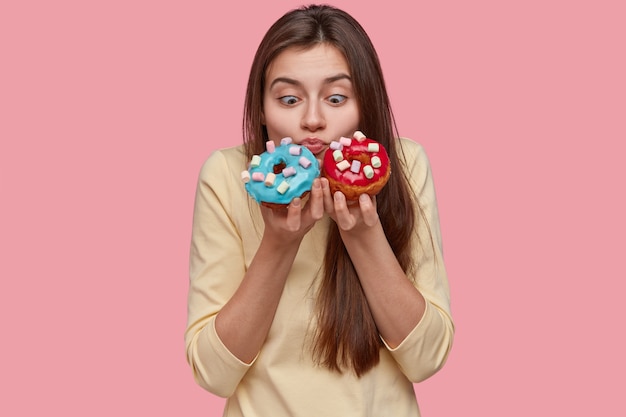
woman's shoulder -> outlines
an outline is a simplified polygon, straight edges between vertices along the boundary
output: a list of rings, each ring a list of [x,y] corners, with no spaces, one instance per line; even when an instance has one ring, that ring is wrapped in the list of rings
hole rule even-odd
[[[223,160],[230,164],[231,163],[240,163],[245,157],[244,146],[241,144],[239,145],[221,148],[216,149],[211,152],[205,162],[205,164],[213,161],[217,159]]]
[[[416,141],[406,137],[398,137],[399,149],[399,154],[407,167],[412,168],[417,165],[419,166],[428,167],[429,163],[426,152],[422,144]]]
[[[243,145],[238,145],[236,146],[221,148],[213,150],[205,160],[201,168],[201,176],[224,174],[228,172],[234,172],[239,173],[245,168],[245,155]]]
[[[398,139],[401,143],[404,146],[408,146],[421,147],[421,144],[413,139],[405,136],[399,136]]]

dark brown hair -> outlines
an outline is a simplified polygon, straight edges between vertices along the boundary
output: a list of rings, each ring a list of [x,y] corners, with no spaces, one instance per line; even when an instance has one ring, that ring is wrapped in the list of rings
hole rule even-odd
[[[360,129],[369,137],[377,140],[387,149],[393,174],[377,198],[378,213],[388,241],[403,270],[408,273],[412,262],[411,238],[415,228],[415,213],[418,206],[402,168],[396,128],[377,53],[365,31],[355,19],[342,10],[327,5],[311,5],[290,11],[273,24],[263,38],[253,60],[246,95],[243,126],[245,148],[248,157],[264,151],[268,135],[262,123],[263,96],[266,71],[273,58],[289,47],[309,48],[323,42],[332,45],[344,54],[349,66],[354,90],[360,113]],[[359,377],[377,364],[382,343],[355,269],[341,238],[336,224],[331,222],[324,262],[324,272],[317,298],[317,325],[314,336],[313,356],[319,364],[334,370],[352,369]]]

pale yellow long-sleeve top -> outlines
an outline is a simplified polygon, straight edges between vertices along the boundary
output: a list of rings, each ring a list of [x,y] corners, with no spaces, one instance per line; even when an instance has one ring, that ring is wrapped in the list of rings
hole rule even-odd
[[[263,229],[263,222],[257,205],[246,193],[240,175],[248,162],[240,146],[215,151],[206,161],[201,170],[197,187],[193,221],[190,261],[190,282],[188,300],[188,323],[185,335],[187,358],[198,384],[216,395],[228,398],[224,412],[227,417],[357,417],[417,417],[419,412],[412,383],[422,381],[437,372],[445,363],[452,344],[454,328],[450,313],[448,281],[443,261],[439,221],[435,192],[428,159],[421,145],[407,139],[400,139],[411,184],[423,208],[430,230],[422,218],[417,219],[419,226],[415,238],[420,240],[416,254],[415,276],[410,277],[426,300],[426,308],[422,319],[400,345],[393,349],[386,345],[380,350],[380,363],[359,379],[350,370],[341,374],[316,365],[313,361],[310,349],[312,329],[315,324],[314,307],[317,284],[321,276],[329,218],[325,215],[304,238],[287,279],[267,340],[252,363],[246,364],[233,355],[220,340],[214,326],[216,316],[238,287],[259,246]]]

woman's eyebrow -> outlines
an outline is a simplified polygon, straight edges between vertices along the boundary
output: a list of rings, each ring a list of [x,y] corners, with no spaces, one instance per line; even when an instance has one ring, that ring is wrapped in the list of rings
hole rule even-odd
[[[329,84],[339,80],[346,79],[349,81],[351,81],[351,77],[347,74],[343,73],[341,73],[334,76],[326,78],[325,81],[326,84]]]
[[[296,86],[302,85],[300,81],[287,77],[276,77],[271,83],[269,87],[272,88],[276,84],[280,82]],[[341,73],[336,75],[328,77],[324,80],[324,84],[330,84],[337,81],[344,79],[351,81],[351,77],[345,73]]]
[[[286,77],[277,77],[271,82],[270,87],[271,88],[276,84],[281,82],[284,83],[297,86],[301,84],[299,81]]]

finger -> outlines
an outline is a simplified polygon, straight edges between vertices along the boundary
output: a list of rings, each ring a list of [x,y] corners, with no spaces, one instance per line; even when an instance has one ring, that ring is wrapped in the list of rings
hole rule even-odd
[[[333,198],[330,191],[330,186],[327,178],[321,178],[320,181],[322,188],[323,200],[323,204],[324,208],[327,213],[333,213],[334,209],[334,203]]]
[[[294,198],[288,207],[287,212],[286,225],[288,230],[292,231],[296,231],[300,229],[301,221],[302,204],[300,198]]]
[[[359,196],[359,204],[363,219],[364,223],[368,226],[374,226],[379,220],[379,218],[376,209],[375,201],[375,197],[371,197],[367,194],[363,194]]]
[[[344,230],[349,230],[354,226],[355,222],[354,216],[350,212],[347,205],[346,199],[344,194],[338,191],[333,194],[334,202],[334,208],[336,215],[336,221],[339,227]]]
[[[308,204],[311,217],[315,220],[319,220],[323,216],[324,212],[324,206],[322,185],[321,184],[320,179],[315,179],[312,186],[311,193],[311,197]]]

